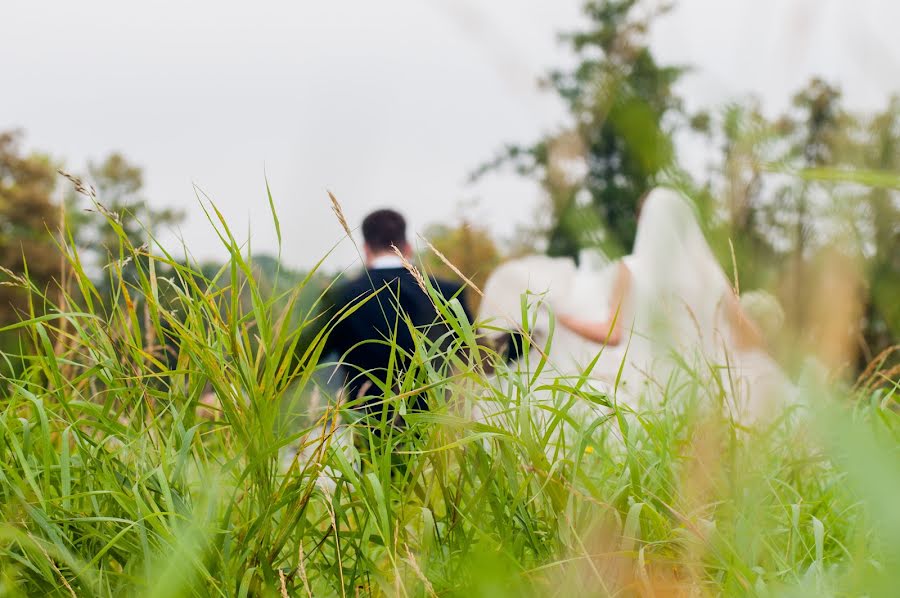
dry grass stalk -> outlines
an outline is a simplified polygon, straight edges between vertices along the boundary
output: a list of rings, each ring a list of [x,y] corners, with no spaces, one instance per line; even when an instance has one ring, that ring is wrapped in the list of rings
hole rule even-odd
[[[415,574],[422,582],[426,593],[430,596],[436,597],[437,595],[434,590],[432,585],[419,566],[414,556],[407,545],[406,550],[409,564]]]
[[[58,168],[57,172],[68,180],[73,183],[76,192],[90,198],[95,200],[97,196],[96,190],[92,185],[88,185],[80,178]]]
[[[729,245],[732,262],[732,265],[734,277],[734,284],[733,289],[736,296],[740,297],[740,287],[739,278],[736,255],[733,243],[729,237]]]
[[[876,379],[872,384],[872,388],[878,388],[882,386],[893,385],[898,385],[898,376],[900,376],[900,365],[897,365],[883,372],[879,372],[875,377]]]
[[[65,587],[73,598],[78,597],[69,583],[47,551],[39,542],[35,541],[35,545],[40,549],[55,572]]]
[[[289,595],[287,591],[285,574],[283,570],[279,569],[280,584],[280,588],[281,594],[283,598],[289,598]]]
[[[858,377],[855,384],[855,389],[863,388],[873,384],[878,375],[877,371],[887,360],[890,356],[896,352],[900,352],[900,345],[895,345],[885,349],[876,356],[870,361],[865,369]],[[889,376],[891,371],[895,368],[891,368],[884,374]]]
[[[303,583],[307,596],[313,596],[309,583],[304,561],[305,561],[305,554],[303,549],[302,542],[300,542],[298,548],[298,573]]]
[[[0,272],[8,276],[13,282],[6,281],[0,282],[0,285],[5,286],[27,288],[30,286],[28,280],[23,276],[17,274],[5,267],[0,266]]]
[[[401,250],[392,244],[391,247],[392,251],[399,257],[404,268],[411,274],[418,284],[423,292],[430,298],[424,278],[419,270],[412,264],[408,260]]]
[[[447,258],[425,238],[420,235],[420,239],[424,241],[431,251],[449,268],[458,276],[483,299],[483,292],[467,277]]]
[[[334,195],[331,191],[327,191],[327,192],[332,204],[332,209],[342,228],[348,236],[352,236],[351,230],[347,222],[347,220],[340,204]]]

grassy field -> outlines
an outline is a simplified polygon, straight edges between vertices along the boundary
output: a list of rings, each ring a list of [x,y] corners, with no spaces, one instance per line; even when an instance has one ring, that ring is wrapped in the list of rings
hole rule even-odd
[[[582,379],[554,382],[532,375],[547,364],[533,362],[489,376],[483,369],[490,356],[455,303],[439,303],[459,339],[439,348],[419,334],[412,368],[392,383],[384,407],[399,410],[414,395],[427,397],[429,412],[407,414],[405,426],[391,426],[386,416],[373,424],[349,424],[358,442],[339,442],[334,427],[351,413],[315,388],[326,326],[309,344],[307,332],[319,329],[311,317],[294,320],[293,294],[267,298],[254,280],[252,264],[214,211],[212,218],[232,258],[212,280],[164,253],[152,257],[126,246],[121,267],[109,269],[111,296],[99,292],[71,251],[65,291],[30,288],[37,315],[21,323],[22,355],[9,355],[0,408],[0,592],[4,595],[140,596],[333,596],[812,595],[894,595],[900,580],[900,425],[895,387],[873,372],[853,389],[832,381],[805,380],[802,390],[808,409],[795,410],[761,429],[743,430],[711,408],[720,392],[700,376],[667,388],[656,407],[638,412],[606,408],[613,399],[590,391]],[[469,411],[488,400],[494,416],[473,420]]]

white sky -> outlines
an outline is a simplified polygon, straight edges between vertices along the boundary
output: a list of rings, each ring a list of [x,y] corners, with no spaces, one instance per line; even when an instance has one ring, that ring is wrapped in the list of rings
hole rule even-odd
[[[528,142],[566,122],[562,105],[549,94],[538,91],[534,82],[550,67],[571,61],[555,34],[578,26],[579,0],[356,0],[158,1],[154,2],[0,0],[0,129],[23,127],[28,147],[49,152],[75,171],[117,149],[146,169],[146,196],[157,205],[183,205],[190,215],[179,231],[196,257],[217,257],[219,244],[197,206],[191,183],[207,191],[237,231],[252,230],[254,251],[275,251],[275,237],[264,192],[264,168],[272,188],[284,232],[283,257],[292,266],[309,266],[343,236],[331,213],[325,189],[336,194],[353,224],[373,208],[393,205],[407,213],[413,230],[459,217],[461,201],[480,200],[466,213],[503,236],[531,217],[541,195],[534,184],[508,176],[492,176],[475,186],[466,184],[467,174],[508,142]],[[850,107],[879,108],[891,92],[900,92],[900,0],[681,0],[677,11],[656,25],[651,40],[661,62],[691,64],[697,68],[681,85],[690,108],[713,107],[754,92],[771,114],[783,109],[791,93],[816,73],[841,84]],[[341,244],[330,263],[344,266],[356,256],[350,243]]]

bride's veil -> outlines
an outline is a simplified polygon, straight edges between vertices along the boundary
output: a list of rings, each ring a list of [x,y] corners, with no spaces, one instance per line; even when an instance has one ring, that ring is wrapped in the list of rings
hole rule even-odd
[[[644,335],[646,347],[656,359],[670,356],[674,352],[683,357],[697,357],[699,352],[708,358],[720,354],[724,342],[721,312],[722,301],[730,291],[728,280],[715,258],[699,226],[692,207],[681,194],[671,189],[657,188],[650,193],[643,204],[633,253],[627,262],[632,274],[633,286],[635,330]]]

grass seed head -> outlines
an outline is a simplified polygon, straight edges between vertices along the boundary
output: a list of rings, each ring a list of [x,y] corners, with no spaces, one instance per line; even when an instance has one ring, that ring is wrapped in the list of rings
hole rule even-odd
[[[332,204],[332,209],[339,223],[347,235],[352,236],[351,230],[347,222],[347,220],[340,204],[334,195],[331,191],[327,191],[329,197]]]

